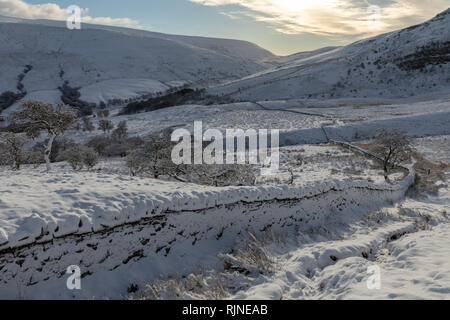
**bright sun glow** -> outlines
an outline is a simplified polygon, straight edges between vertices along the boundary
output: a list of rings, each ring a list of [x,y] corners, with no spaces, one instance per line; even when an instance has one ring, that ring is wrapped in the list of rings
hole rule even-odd
[[[233,16],[250,17],[258,21],[263,21],[271,24],[278,32],[289,34],[295,34],[310,33],[329,36],[356,35],[367,36],[404,27],[431,18],[439,10],[445,10],[448,6],[448,0],[431,0],[427,1],[417,0],[393,0],[383,4],[376,0],[355,1],[351,0],[323,0],[319,1],[303,0],[188,0],[208,6],[217,6],[234,4],[243,8],[240,12],[233,12]]]

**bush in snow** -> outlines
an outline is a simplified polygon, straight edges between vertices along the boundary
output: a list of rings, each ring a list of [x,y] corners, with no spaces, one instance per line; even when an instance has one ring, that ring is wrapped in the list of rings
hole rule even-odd
[[[88,116],[87,118],[86,116],[82,118],[82,123],[81,128],[84,132],[85,131],[91,132],[95,130],[95,126],[93,125],[92,121]]]
[[[184,164],[176,165],[172,160],[172,152],[174,144],[171,140],[171,130],[164,130],[163,132],[155,133],[145,139],[145,143],[141,148],[137,149],[127,156],[126,164],[133,176],[139,174],[148,174],[154,178],[167,177],[178,181],[195,183],[203,185],[220,186],[243,185],[253,185],[257,182],[251,166],[245,165],[236,165],[218,164],[214,165],[200,164]]]
[[[83,161],[81,151],[81,147],[77,146],[66,151],[64,156],[66,160],[74,170],[81,170],[83,167]]]
[[[99,160],[99,156],[97,152],[91,148],[81,145],[77,145],[72,147],[66,151],[64,156],[66,160],[71,166],[75,170],[81,170],[85,165],[89,169],[93,168],[94,166],[98,164]]]
[[[200,165],[178,165],[176,169],[177,176],[172,176],[178,180],[196,183],[203,185],[207,185],[219,187],[220,186],[241,186],[256,185],[256,177],[251,166],[247,165],[230,164],[212,165],[202,164]]]
[[[96,152],[103,156],[105,155],[104,152],[105,150],[111,142],[111,140],[109,137],[103,136],[96,136],[89,140],[86,145],[89,147],[93,148]]]
[[[155,178],[157,178],[161,175],[168,175],[172,176],[176,170],[176,167],[171,159],[171,152],[173,144],[170,139],[170,130],[166,130],[161,132],[152,134],[145,140],[145,144],[139,149],[132,152],[128,157],[126,163],[132,175],[144,172],[150,174]]]
[[[0,149],[1,153],[0,164],[11,164],[15,170],[20,170],[20,166],[25,162],[27,158],[27,153],[23,150],[23,146],[26,141],[25,137],[11,133],[6,133],[1,135],[0,136],[0,141],[3,143]]]
[[[97,165],[99,161],[99,154],[92,149],[87,147],[84,147],[83,150],[82,155],[83,153],[83,163],[86,167],[90,169]]]
[[[109,116],[110,112],[108,111],[110,110],[101,110],[97,112],[97,117],[102,118],[110,117]]]
[[[132,176],[135,176],[146,171],[147,167],[147,160],[145,156],[141,150],[135,150],[130,153],[127,157],[126,161],[126,165],[129,169]]]
[[[177,300],[181,298],[189,297],[200,300],[211,300],[224,299],[229,296],[229,290],[226,275],[216,274],[211,271],[207,273],[203,272],[196,274],[191,274],[185,277],[181,277],[157,280],[147,285],[143,290],[127,290],[131,294],[135,294],[128,297],[131,299],[138,298],[142,300]],[[133,289],[133,285],[128,288]]]
[[[98,153],[102,156],[107,157],[124,157],[128,155],[131,151],[139,148],[145,143],[142,139],[138,137],[131,137],[123,139],[119,141],[109,136],[97,136],[88,141],[87,146],[92,148]]]
[[[48,141],[44,152],[44,156],[48,172],[51,168],[50,163],[50,159],[53,142],[56,138],[75,124],[77,120],[76,116],[72,109],[59,105],[56,109],[52,104],[48,104],[38,101],[27,101],[22,104],[23,108],[20,110],[13,113],[10,117],[11,121],[22,125],[28,136],[34,138],[38,137],[43,130],[48,133]]]
[[[247,275],[258,276],[261,274],[268,274],[275,271],[275,262],[267,249],[266,245],[262,239],[258,239],[254,234],[249,232],[249,240],[243,248],[239,249],[236,253],[220,255],[221,260],[223,261],[225,270],[233,272],[238,272]]]
[[[7,148],[6,144],[0,141],[0,166],[4,166],[9,164],[9,158],[7,156]]]
[[[99,129],[103,131],[104,133],[108,133],[114,128],[114,124],[109,120],[100,120],[99,123]]]
[[[52,161],[58,162],[63,161],[65,161],[64,156],[65,152],[78,144],[73,140],[65,137],[60,139],[56,139],[54,143],[54,147],[52,150]]]
[[[112,136],[115,140],[119,140],[120,141],[126,138],[128,130],[127,123],[124,119],[123,121],[120,121],[116,129],[113,131]]]

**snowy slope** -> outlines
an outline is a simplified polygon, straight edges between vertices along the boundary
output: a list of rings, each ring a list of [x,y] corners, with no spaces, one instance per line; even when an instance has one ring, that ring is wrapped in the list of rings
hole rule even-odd
[[[244,79],[209,89],[211,94],[225,94],[237,99],[248,100],[307,98],[362,97],[406,97],[424,93],[449,91],[450,85],[450,8],[431,20],[420,25],[382,35],[352,44],[345,47],[322,51],[315,55],[292,60],[280,67],[258,73]]]
[[[449,248],[450,237],[449,218],[446,213],[449,209],[449,189],[441,189],[440,197],[429,197],[421,200],[407,199],[396,207],[368,213],[358,222],[353,221],[347,229],[343,223],[331,232],[299,233],[296,240],[284,248],[277,248],[273,244],[270,251],[276,260],[280,270],[266,279],[262,277],[251,282],[247,287],[232,298],[239,299],[334,299],[446,299],[450,299]],[[380,271],[380,289],[369,289],[367,283],[371,274],[367,268],[377,266]],[[360,252],[372,252],[366,259]],[[428,222],[419,222],[421,217],[426,217]],[[331,261],[330,256],[336,257],[336,261]]]
[[[16,91],[17,78],[28,64],[33,67],[22,82],[27,92],[42,90],[53,90],[67,80],[72,87],[83,87],[90,86],[102,81],[122,79],[139,79],[148,80],[154,80],[163,82],[182,81],[197,83],[215,82],[227,79],[236,79],[266,69],[263,60],[275,58],[271,53],[251,43],[233,40],[167,35],[145,31],[83,24],[81,30],[68,30],[63,22],[39,20],[26,20],[0,17],[0,93],[7,90]]]
[[[74,294],[61,286],[61,266],[80,264],[87,275],[94,275],[85,284],[91,288],[79,292],[82,298],[107,294],[95,285],[97,276],[116,278],[111,282],[107,281],[109,288],[119,284],[123,287],[135,267],[141,268],[141,280],[169,271],[192,272],[208,261],[210,268],[219,252],[230,251],[237,236],[249,228],[262,231],[271,226],[277,230],[293,230],[294,225],[305,227],[318,226],[332,216],[344,218],[347,212],[357,212],[382,207],[387,203],[401,199],[414,179],[412,174],[396,185],[376,184],[361,181],[331,180],[325,182],[293,185],[269,185],[250,187],[210,188],[178,183],[167,183],[155,180],[102,174],[96,175],[75,173],[63,170],[50,174],[25,172],[16,178],[1,172],[1,179],[8,184],[8,190],[0,190],[6,194],[12,186],[18,193],[0,201],[0,268],[2,275],[0,282],[0,298],[11,298],[20,286],[34,297],[65,297]],[[31,293],[42,285],[58,285],[59,289]],[[115,299],[122,292],[111,289],[109,294]],[[8,247],[20,250],[12,255]],[[16,198],[20,193],[22,197],[20,205]],[[38,198],[47,200],[37,202]],[[26,257],[26,261],[18,257]]]
[[[146,38],[167,39],[201,48],[210,50],[219,54],[227,56],[262,62],[276,58],[272,53],[250,42],[230,39],[210,38],[195,36],[188,36],[167,34],[142,30],[119,27],[82,23],[82,29],[101,30],[125,34],[130,36]],[[44,26],[66,28],[66,22],[60,21],[39,19],[33,20],[0,16],[0,22],[18,23]]]

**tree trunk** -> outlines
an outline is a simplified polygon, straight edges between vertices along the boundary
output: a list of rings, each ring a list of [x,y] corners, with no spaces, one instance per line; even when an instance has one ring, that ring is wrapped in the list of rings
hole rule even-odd
[[[386,182],[390,183],[389,174],[389,163],[385,163],[384,166],[384,177]]]
[[[48,141],[44,154],[44,156],[46,164],[47,172],[51,171],[50,156],[53,143],[56,137],[56,134],[52,133],[50,133],[49,141]]]
[[[21,162],[20,156],[21,150],[18,150],[16,147],[14,150],[14,164],[13,164],[16,171],[18,171],[20,170]]]

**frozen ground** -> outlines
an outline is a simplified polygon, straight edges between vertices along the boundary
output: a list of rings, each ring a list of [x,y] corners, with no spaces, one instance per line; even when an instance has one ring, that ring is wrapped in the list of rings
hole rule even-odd
[[[436,163],[445,162],[447,163],[450,162],[450,136],[435,136],[433,137],[421,138],[415,140],[414,147],[428,159]]]
[[[164,275],[168,276],[189,274],[201,268],[214,268],[220,265],[219,254],[232,252],[244,242],[242,238],[248,230],[254,230],[258,234],[265,234],[269,229],[275,233],[292,234],[297,230],[307,231],[318,228],[339,228],[342,223],[349,223],[365,213],[398,201],[412,182],[412,175],[397,185],[375,184],[358,181],[343,181],[333,180],[300,185],[281,185],[229,188],[204,188],[179,184],[180,190],[176,190],[177,184],[144,180],[150,185],[142,185],[143,180],[134,180],[79,174],[75,177],[60,173],[49,179],[37,174],[29,178],[19,177],[17,185],[9,186],[6,193],[13,187],[18,189],[16,197],[23,197],[19,205],[14,196],[1,199],[8,199],[2,203],[2,224],[7,226],[2,239],[10,242],[3,246],[0,258],[1,285],[0,298],[86,298],[99,297],[122,298],[127,295],[127,287],[136,282],[143,289],[147,283]],[[65,268],[70,265],[78,265],[83,271],[83,290],[75,292],[67,290]],[[35,212],[29,217],[29,208]],[[39,200],[44,195],[45,201]]]
[[[61,97],[57,87],[68,81],[71,86],[81,88],[81,98],[93,102],[140,97],[187,83],[210,86],[206,92],[240,102],[221,105],[186,105],[133,115],[115,116],[121,106],[108,106],[112,122],[127,120],[130,136],[145,136],[169,127],[191,129],[195,121],[203,121],[203,129],[280,129],[281,171],[276,177],[259,177],[257,186],[217,188],[131,176],[127,173],[122,159],[103,160],[94,170],[75,172],[65,163],[55,164],[52,173],[43,172],[43,167],[25,166],[19,173],[0,167],[0,298],[48,298],[52,299],[137,298],[332,299],[394,299],[429,298],[450,299],[449,221],[450,199],[448,180],[450,117],[448,46],[450,14],[448,10],[428,22],[339,48],[328,48],[281,58],[248,42],[169,35],[121,28],[87,25],[79,32],[69,32],[61,22],[0,18],[0,92],[16,89],[20,76],[27,94],[25,98],[57,103]],[[402,129],[415,138],[414,146],[426,159],[420,158],[416,163],[421,185],[433,182],[430,195],[417,187],[405,194],[414,181],[415,172],[392,171],[391,184],[384,181],[380,167],[374,161],[332,144],[330,139],[341,141],[365,141],[378,129]],[[69,291],[66,286],[66,268],[70,265],[81,266],[82,291]],[[381,289],[367,289],[368,268],[373,266],[381,269]],[[96,129],[91,132],[69,131],[64,136],[82,143],[103,133]],[[5,117],[19,107],[17,103],[2,113]],[[96,128],[100,119],[91,117]]]
[[[419,200],[407,199],[395,208],[369,213],[346,231],[331,229],[308,234],[299,234],[297,239],[280,249],[272,245],[271,251],[278,270],[270,277],[253,280],[255,284],[233,295],[232,298],[243,299],[450,299],[450,259],[449,261],[450,223],[448,213],[450,209],[450,193],[448,189],[441,189],[440,196]],[[367,285],[370,275],[367,269],[372,266],[378,266],[381,271],[381,289],[369,289]],[[427,222],[419,227],[419,231],[411,233],[421,216],[427,218]],[[367,252],[367,258],[363,257],[360,252]],[[328,240],[336,237],[340,240]]]
[[[318,226],[298,229],[295,236],[281,232],[269,232],[259,237],[256,242],[251,238],[251,251],[244,237],[232,254],[221,257],[225,265],[213,271],[203,271],[184,278],[158,281],[134,294],[133,298],[193,299],[214,298],[239,299],[450,299],[450,262],[449,258],[450,228],[450,192],[447,184],[450,172],[447,168],[445,181],[434,181],[440,186],[438,195],[414,195],[392,206],[385,206],[380,209],[364,212],[346,211],[345,216],[331,217]],[[448,136],[415,139],[414,144],[417,149],[426,150],[429,160],[444,161],[448,154],[444,152]],[[375,267],[380,269],[380,289],[369,288],[367,284],[373,274],[369,269]],[[322,147],[315,146],[304,151],[304,155],[315,156],[314,150]]]
[[[124,167],[124,159],[102,162],[92,171],[75,172],[65,163],[56,164],[52,172],[47,173],[42,165],[38,167],[28,166],[17,172],[13,172],[7,167],[0,168],[0,175],[2,182],[0,189],[0,244],[11,247],[32,243],[38,238],[47,238],[53,234],[58,237],[74,233],[81,233],[95,231],[148,217],[157,215],[165,210],[202,209],[217,205],[255,199],[271,199],[279,193],[283,194],[283,198],[289,197],[291,193],[300,194],[329,188],[333,185],[351,185],[352,181],[364,185],[375,183],[383,186],[382,170],[370,160],[353,154],[333,146],[309,146],[301,149],[291,148],[282,149],[281,163],[282,167],[280,174],[273,177],[260,177],[259,185],[252,187],[238,187],[216,188],[178,182],[171,182],[143,177],[131,177]],[[393,172],[391,178],[398,181],[405,177],[402,173]],[[294,169],[291,185],[286,184],[291,178],[287,170],[290,166]]]
[[[256,227],[261,235],[271,228],[281,241],[267,245],[267,250],[276,263],[272,273],[255,276],[224,270],[229,285],[226,298],[290,299],[313,298],[356,298],[371,295],[377,298],[392,294],[397,298],[422,297],[446,297],[445,258],[431,259],[441,254],[426,248],[440,248],[432,242],[449,234],[445,232],[449,202],[445,181],[438,182],[441,193],[440,197],[416,200],[408,199],[400,205],[395,204],[403,195],[409,182],[405,181],[398,187],[385,184],[379,167],[373,161],[336,146],[325,144],[312,144],[327,142],[323,129],[340,140],[362,140],[379,127],[399,128],[423,137],[415,140],[415,147],[433,162],[448,162],[448,99],[424,102],[418,101],[385,105],[364,104],[327,108],[286,107],[286,102],[241,103],[218,106],[183,106],[130,116],[110,117],[113,121],[128,120],[129,134],[142,136],[171,126],[190,128],[195,120],[202,120],[205,128],[280,128],[294,146],[281,147],[281,174],[275,179],[260,179],[260,185],[253,187],[212,188],[129,176],[123,170],[123,159],[101,164],[92,172],[74,172],[64,163],[56,164],[54,172],[46,173],[40,168],[27,167],[17,173],[5,168],[0,169],[0,250],[6,250],[0,261],[4,290],[0,297],[53,298],[90,298],[95,297],[126,298],[129,283],[138,283],[141,288],[162,276],[183,276],[202,268],[217,270],[224,269],[219,253],[231,252],[245,243],[243,230]],[[80,263],[84,271],[85,290],[75,294],[66,290],[63,266]],[[394,270],[388,276],[382,271],[382,291],[366,292],[367,265],[379,264],[382,270]],[[68,132],[68,137],[82,141],[101,132],[92,133]],[[418,259],[407,239],[416,239]],[[289,165],[294,169],[292,185],[286,184],[290,179]],[[393,181],[401,181],[403,173],[394,173]],[[98,286],[100,279],[108,279],[109,286]],[[418,280],[414,291],[408,289],[413,280]],[[12,257],[7,250],[20,246]],[[418,273],[422,265],[432,272]],[[187,293],[185,298],[204,298]],[[395,270],[404,266],[409,273]],[[443,260],[441,267],[432,265]],[[182,214],[160,215],[167,212]],[[183,261],[184,268],[176,268]]]
[[[450,128],[447,124],[450,120],[450,101],[447,97],[434,100],[422,101],[418,99],[397,102],[391,101],[387,104],[378,102],[374,99],[351,103],[339,101],[335,101],[326,107],[316,108],[309,108],[302,103],[294,101],[265,101],[258,104],[252,103],[239,103],[207,106],[199,105],[186,105],[133,115],[116,116],[108,118],[116,124],[123,120],[127,121],[130,135],[145,136],[153,132],[157,132],[168,127],[192,129],[195,121],[202,121],[204,130],[211,128],[217,128],[223,131],[227,129],[279,129],[281,133],[280,138],[281,145],[294,145],[328,142],[321,127],[325,127],[330,137],[339,140],[352,141],[370,138],[375,131],[382,128],[394,128],[401,129],[412,135],[418,136],[441,135],[450,134]],[[68,132],[67,136],[75,139],[84,141],[93,136],[101,134],[100,129],[93,132]],[[98,118],[93,118],[93,122],[97,128]],[[118,113],[118,108],[111,113]]]

